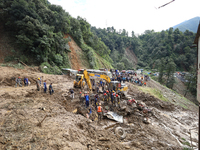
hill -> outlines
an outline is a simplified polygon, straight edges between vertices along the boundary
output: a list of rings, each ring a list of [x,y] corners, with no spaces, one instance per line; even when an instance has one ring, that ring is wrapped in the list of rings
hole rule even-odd
[[[195,33],[197,32],[198,25],[200,21],[200,17],[196,17],[194,18],[193,18],[189,20],[187,20],[177,25],[173,26],[174,29],[178,28],[180,31],[185,32],[187,30],[191,31]]]
[[[29,1],[25,0],[15,1],[11,0],[7,0],[2,2],[0,6],[0,20],[4,30],[10,33],[9,36],[14,39],[13,42],[18,53],[17,53],[12,57],[16,57],[20,58],[20,60],[29,65],[40,65],[41,67],[46,66],[51,69],[45,72],[52,73],[59,73],[61,68],[73,68],[80,69],[81,65],[76,62],[82,62],[78,58],[83,59],[84,63],[83,68],[91,68],[98,69],[102,67],[112,68],[112,61],[109,56],[110,52],[109,48],[96,36],[90,31],[90,24],[84,19],[80,17],[74,18],[64,11],[62,7],[50,4],[47,0],[35,0]],[[64,38],[65,36],[70,34],[71,38]],[[79,58],[77,55],[78,52],[81,52]],[[8,47],[5,51],[11,51]],[[72,44],[75,42],[77,44]]]

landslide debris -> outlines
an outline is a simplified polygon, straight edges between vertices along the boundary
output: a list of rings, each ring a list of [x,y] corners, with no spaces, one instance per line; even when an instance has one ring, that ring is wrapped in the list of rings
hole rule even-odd
[[[17,87],[4,85],[0,86],[0,149],[73,149],[134,149],[138,150],[143,149],[181,149],[186,146],[180,142],[183,137],[188,142],[190,142],[189,138],[190,136],[188,129],[198,127],[198,116],[196,112],[186,110],[168,102],[164,102],[148,94],[143,93],[137,89],[130,86],[128,94],[139,102],[144,103],[154,113],[147,116],[137,109],[133,109],[133,105],[125,105],[126,108],[111,107],[109,104],[108,107],[124,117],[124,123],[122,124],[106,118],[106,116],[99,124],[96,119],[97,115],[93,108],[93,115],[87,120],[86,115],[88,109],[84,108],[84,104],[81,104],[79,98],[80,89],[74,89],[75,93],[75,97],[72,101],[68,94],[69,89],[73,87],[73,80],[65,76],[49,75],[33,72],[24,73],[24,70],[13,70],[13,72],[30,77],[34,79],[42,75],[47,80],[47,84],[53,82],[53,86],[55,93],[51,95],[42,91],[37,91],[35,85],[31,85],[27,87]],[[122,139],[117,136],[115,131],[120,126],[126,133],[126,137]],[[195,147],[197,144],[197,134],[195,130],[192,134],[192,139]],[[149,117],[150,123],[145,125],[144,121],[144,117]],[[12,73],[11,68],[3,71]],[[6,78],[6,73],[0,76]],[[76,109],[80,114],[76,113]]]

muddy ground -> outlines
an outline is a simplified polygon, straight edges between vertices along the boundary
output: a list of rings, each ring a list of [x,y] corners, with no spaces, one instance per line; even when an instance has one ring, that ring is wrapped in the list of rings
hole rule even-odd
[[[146,124],[143,122],[144,116],[143,112],[136,110],[133,111],[132,106],[128,106],[122,109],[116,107],[112,108],[124,116],[124,123],[118,123],[105,117],[99,124],[96,119],[96,113],[93,108],[94,119],[87,119],[85,114],[76,114],[76,108],[80,107],[84,109],[84,107],[79,100],[79,95],[80,89],[75,89],[75,97],[72,101],[68,96],[63,97],[63,94],[67,95],[69,89],[73,87],[73,80],[66,76],[56,75],[49,75],[40,73],[37,68],[27,68],[23,70],[6,67],[0,67],[1,72],[0,77],[0,149],[34,149],[32,150],[45,149],[51,150],[58,149],[65,150],[72,149],[97,149],[101,150],[106,149],[129,149],[138,150],[142,149],[163,150],[180,150],[185,147],[190,148],[191,144],[190,139],[190,130],[198,127],[197,107],[195,105],[193,110],[189,110],[169,102],[164,102],[148,94],[142,92],[135,86],[130,83],[126,83],[129,87],[128,95],[135,99],[139,102],[143,102],[153,111],[153,115],[149,115],[150,124]],[[55,93],[52,95],[36,90],[35,80],[42,75],[47,81],[47,86],[52,82]],[[31,85],[27,87],[19,87],[15,88],[13,78],[18,76],[23,77],[27,76],[31,82]],[[126,138],[120,139],[114,132],[116,127],[122,127],[126,133]],[[197,129],[192,131],[192,146],[196,148],[198,140]],[[121,104],[126,103],[125,99]]]

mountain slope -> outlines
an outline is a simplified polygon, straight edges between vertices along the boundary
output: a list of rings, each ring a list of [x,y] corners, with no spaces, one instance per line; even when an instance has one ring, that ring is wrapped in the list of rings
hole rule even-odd
[[[80,69],[81,67],[88,68],[93,68],[98,69],[102,66],[107,66],[107,68],[112,68],[112,61],[109,56],[110,52],[109,48],[101,41],[101,39],[94,35],[90,30],[91,25],[84,19],[80,17],[74,18],[67,13],[62,7],[51,4],[46,0],[38,1],[40,0],[33,0],[29,1],[25,0],[16,1],[10,0],[5,0],[0,6],[0,20],[6,31],[11,32],[10,37],[14,38],[13,43],[20,48],[17,50],[21,52],[20,59],[22,61],[28,65],[36,65],[45,66],[56,68],[56,70],[60,70],[62,68],[67,68],[71,67],[75,69]],[[63,38],[64,35],[70,35],[71,39]],[[56,72],[51,70],[47,73],[54,73]],[[76,54],[80,51],[80,56]],[[71,43],[70,39],[75,40]],[[20,15],[17,15],[20,9]],[[82,63],[84,66],[79,65]],[[32,62],[29,60],[33,60]]]
[[[180,31],[185,32],[187,30],[191,31],[195,33],[197,32],[198,25],[200,20],[200,17],[196,17],[194,18],[193,18],[189,20],[183,22],[177,25],[173,26],[174,29],[178,28]]]

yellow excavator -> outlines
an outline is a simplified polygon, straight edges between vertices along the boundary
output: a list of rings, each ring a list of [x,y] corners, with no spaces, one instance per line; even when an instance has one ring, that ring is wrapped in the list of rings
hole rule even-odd
[[[87,70],[84,70],[83,74],[83,78],[84,78],[90,90],[92,90],[92,85],[90,81],[90,77],[94,77],[98,78],[103,79],[108,83],[108,88],[111,90],[123,92],[123,93],[128,90],[128,87],[124,84],[120,84],[120,82],[118,81],[111,81],[111,80],[107,75],[101,74],[88,73]]]
[[[74,88],[81,88],[81,89],[85,86],[84,75],[82,74],[78,74],[77,73],[76,78],[74,81]]]
[[[99,78],[103,79],[108,83],[110,83],[111,80],[110,79],[107,75],[101,74],[88,73],[87,70],[84,70],[83,74],[77,74],[76,76],[76,80],[74,80],[74,87],[77,88],[84,88],[85,84],[85,82],[86,81],[87,84],[90,90],[92,90],[92,85],[90,81],[90,77]],[[84,82],[84,78],[85,80]]]

